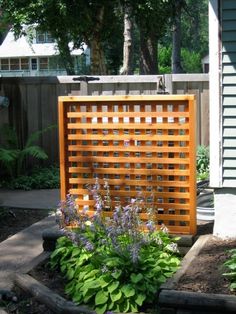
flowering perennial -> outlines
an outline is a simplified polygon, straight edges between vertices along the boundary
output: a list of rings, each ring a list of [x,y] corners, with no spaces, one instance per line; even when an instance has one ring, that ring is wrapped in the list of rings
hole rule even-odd
[[[140,219],[139,214],[144,206],[142,198],[131,199],[130,203],[124,206],[118,203],[112,208],[108,182],[104,183],[105,197],[100,194],[101,187],[97,179],[93,186],[88,186],[88,189],[93,196],[95,203],[95,214],[90,218],[85,209],[78,212],[75,200],[68,194],[65,201],[61,202],[57,212],[58,221],[66,237],[59,239],[57,247],[52,255],[51,262],[54,267],[60,265],[61,271],[65,273],[69,282],[65,290],[77,304],[86,303],[100,314],[110,311],[119,312],[136,312],[145,304],[150,304],[154,301],[158,287],[178,268],[179,260],[176,256],[178,252],[177,246],[169,236],[165,226],[158,231],[150,213],[150,220],[145,223]],[[104,212],[112,209],[114,217],[108,218],[103,215]]]

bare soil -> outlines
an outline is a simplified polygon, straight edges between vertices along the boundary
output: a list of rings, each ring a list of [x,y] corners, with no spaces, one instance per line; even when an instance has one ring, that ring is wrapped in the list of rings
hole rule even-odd
[[[194,260],[189,268],[185,274],[180,280],[177,286],[177,290],[197,292],[216,294],[229,294],[236,295],[236,291],[233,292],[229,290],[229,283],[230,285],[229,279],[221,275],[227,271],[223,264],[228,259],[230,255],[229,250],[235,248],[236,248],[236,239],[232,240],[222,240],[214,236],[203,248],[198,256]]]
[[[210,242],[206,244],[204,248],[192,264],[189,270],[184,277],[182,277],[178,285],[177,289],[180,290],[200,292],[210,293],[231,294],[236,295],[236,292],[230,292],[229,287],[229,280],[222,276],[222,274],[225,270],[223,264],[229,256],[228,250],[232,248],[236,248],[236,240],[231,240],[223,241],[217,238],[213,238]],[[38,211],[13,209],[7,210],[2,215],[2,209],[0,212],[0,218],[1,222],[0,227],[0,241],[2,241],[20,230],[41,219],[47,215],[47,211]],[[6,302],[0,301],[0,309],[4,308],[7,313],[18,314],[52,314],[53,312],[43,305],[39,303],[30,296],[26,294],[18,288],[14,289],[18,299],[17,303],[10,301]],[[65,282],[61,275],[57,272],[51,271],[46,263],[42,263],[32,271],[30,273],[33,277],[64,297],[65,297],[63,290]],[[203,234],[211,234],[213,229],[213,223],[199,222],[198,225],[197,237]]]
[[[15,208],[15,209],[6,208],[2,207],[1,209],[0,207],[0,242],[4,241],[4,240],[18,232],[24,229],[49,215],[49,211],[48,210],[44,210],[20,209]]]

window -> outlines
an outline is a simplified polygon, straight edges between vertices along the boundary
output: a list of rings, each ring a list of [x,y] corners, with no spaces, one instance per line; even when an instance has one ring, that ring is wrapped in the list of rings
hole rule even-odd
[[[39,43],[45,43],[45,34],[43,32],[37,31],[36,36],[36,42]]]
[[[1,62],[1,70],[7,70],[8,72],[9,68],[9,59],[2,59]]]
[[[54,40],[50,32],[46,32],[46,43],[50,43],[54,42]]]
[[[21,69],[24,70],[28,70],[29,68],[29,60],[26,58],[21,58]]]
[[[32,60],[31,58],[31,69],[33,70],[37,70],[37,59],[33,58]]]
[[[15,58],[14,59],[10,59],[10,70],[14,70],[12,71],[16,70],[19,70],[20,68],[20,64],[19,59]]]
[[[50,32],[46,32],[38,31],[36,33],[36,43],[50,43],[54,42],[54,38],[53,40],[52,36]]]
[[[40,70],[44,70],[48,69],[48,58],[40,58],[39,61],[39,68]]]

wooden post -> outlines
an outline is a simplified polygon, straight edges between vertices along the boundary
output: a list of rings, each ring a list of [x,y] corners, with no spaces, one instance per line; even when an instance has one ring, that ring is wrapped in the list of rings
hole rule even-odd
[[[189,154],[190,163],[189,168],[189,182],[190,204],[190,216],[191,218],[190,223],[190,233],[192,234],[196,234],[196,127],[195,123],[196,119],[196,101],[195,96],[194,96],[189,99]]]
[[[66,195],[68,192],[68,182],[66,172],[66,167],[67,165],[65,149],[67,132],[65,126],[66,121],[65,120],[65,105],[63,101],[62,101],[59,96],[58,109],[59,129],[59,145],[60,165],[60,192],[61,200],[65,200],[66,199]]]

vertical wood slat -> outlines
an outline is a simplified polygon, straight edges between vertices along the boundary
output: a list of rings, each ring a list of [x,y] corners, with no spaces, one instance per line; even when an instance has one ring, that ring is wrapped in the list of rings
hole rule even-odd
[[[59,133],[59,141],[60,145],[59,145],[60,165],[60,194],[61,200],[64,200],[69,190],[68,182],[68,178],[67,173],[68,175],[68,171],[65,167],[69,165],[68,164],[66,157],[66,139],[67,131],[65,125],[67,120],[66,113],[66,107],[64,103],[64,102],[59,100],[58,105],[58,113]]]
[[[94,184],[96,176],[101,180],[106,177],[111,189],[111,195],[123,201],[131,198],[135,198],[141,194],[146,203],[146,207],[150,206],[150,199],[153,199],[152,205],[155,210],[155,220],[158,225],[165,224],[172,233],[196,234],[196,201],[195,148],[196,144],[195,133],[195,122],[196,116],[195,97],[191,95],[150,96],[113,96],[59,97],[59,124],[61,179],[61,198],[65,199],[68,192],[76,197],[79,210],[86,208],[93,212],[93,200],[84,187],[86,183]],[[145,220],[149,217],[146,212],[141,212],[141,218]],[[112,215],[108,211],[106,215]],[[81,111],[82,107],[87,109]],[[101,192],[105,193],[102,187]],[[81,151],[86,153],[81,155]]]
[[[192,217],[197,214],[196,213],[196,148],[195,150],[196,144],[196,128],[194,125],[189,128],[189,147],[190,151],[189,152],[189,158],[191,161],[190,167],[189,168],[190,172],[189,179],[189,191],[192,199],[190,205],[190,216]],[[189,99],[189,110],[190,116],[195,122],[196,118],[196,107],[192,98],[190,101]],[[192,223],[194,224],[190,224],[190,234],[195,234],[197,230],[196,229],[196,224]]]

